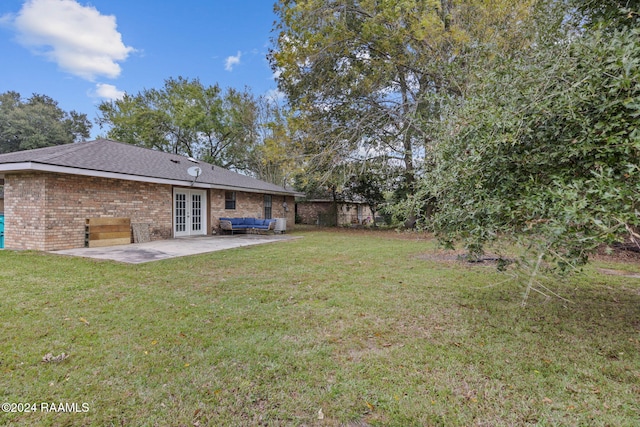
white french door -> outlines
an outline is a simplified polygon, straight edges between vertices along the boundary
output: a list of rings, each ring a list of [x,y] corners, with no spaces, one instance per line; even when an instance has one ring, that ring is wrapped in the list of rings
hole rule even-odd
[[[174,188],[173,202],[174,208],[174,237],[179,237],[197,235],[206,235],[207,225],[206,216],[207,218],[206,199],[206,191]]]

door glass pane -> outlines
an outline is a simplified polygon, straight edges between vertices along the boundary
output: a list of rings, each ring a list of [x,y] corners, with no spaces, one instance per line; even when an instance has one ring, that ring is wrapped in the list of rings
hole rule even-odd
[[[175,222],[176,232],[182,232],[186,231],[186,194],[182,193],[176,193],[175,198]]]
[[[202,231],[202,196],[199,194],[192,194],[191,207],[192,211],[191,212],[191,231]]]

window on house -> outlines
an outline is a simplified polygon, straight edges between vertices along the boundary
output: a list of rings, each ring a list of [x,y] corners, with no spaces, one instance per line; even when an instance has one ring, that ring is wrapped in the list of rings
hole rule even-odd
[[[272,217],[272,196],[270,195],[264,195],[264,219],[271,219]]]
[[[236,208],[236,193],[232,191],[226,191],[225,194],[225,209],[230,210],[235,210]]]

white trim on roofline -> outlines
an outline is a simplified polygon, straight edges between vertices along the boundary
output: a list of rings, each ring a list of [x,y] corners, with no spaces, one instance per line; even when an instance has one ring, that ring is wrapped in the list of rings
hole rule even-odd
[[[285,191],[276,191],[256,189],[238,186],[226,185],[221,185],[193,182],[185,180],[177,180],[111,172],[93,170],[45,164],[34,162],[20,162],[12,163],[0,164],[0,179],[7,172],[19,172],[30,171],[60,173],[74,175],[115,179],[170,185],[203,189],[217,189],[252,193],[282,195],[293,196],[297,194]]]

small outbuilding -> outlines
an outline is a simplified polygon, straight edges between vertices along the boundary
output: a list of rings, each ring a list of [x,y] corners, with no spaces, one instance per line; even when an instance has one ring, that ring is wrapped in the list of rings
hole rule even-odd
[[[303,199],[299,198],[296,203],[296,216],[298,223],[303,224],[326,226],[345,226],[368,225],[373,224],[373,215],[369,205],[362,201],[354,200],[332,200],[328,198]]]
[[[295,199],[300,193],[216,166],[179,155],[166,153],[105,139],[90,141],[0,155],[0,179],[4,180],[5,249],[60,250],[87,246],[90,237],[89,224],[101,224],[103,237],[109,235],[108,227],[118,228],[120,234],[123,221],[149,240],[169,239],[178,237],[210,235],[219,232],[219,217],[280,218],[287,230],[293,229]]]

